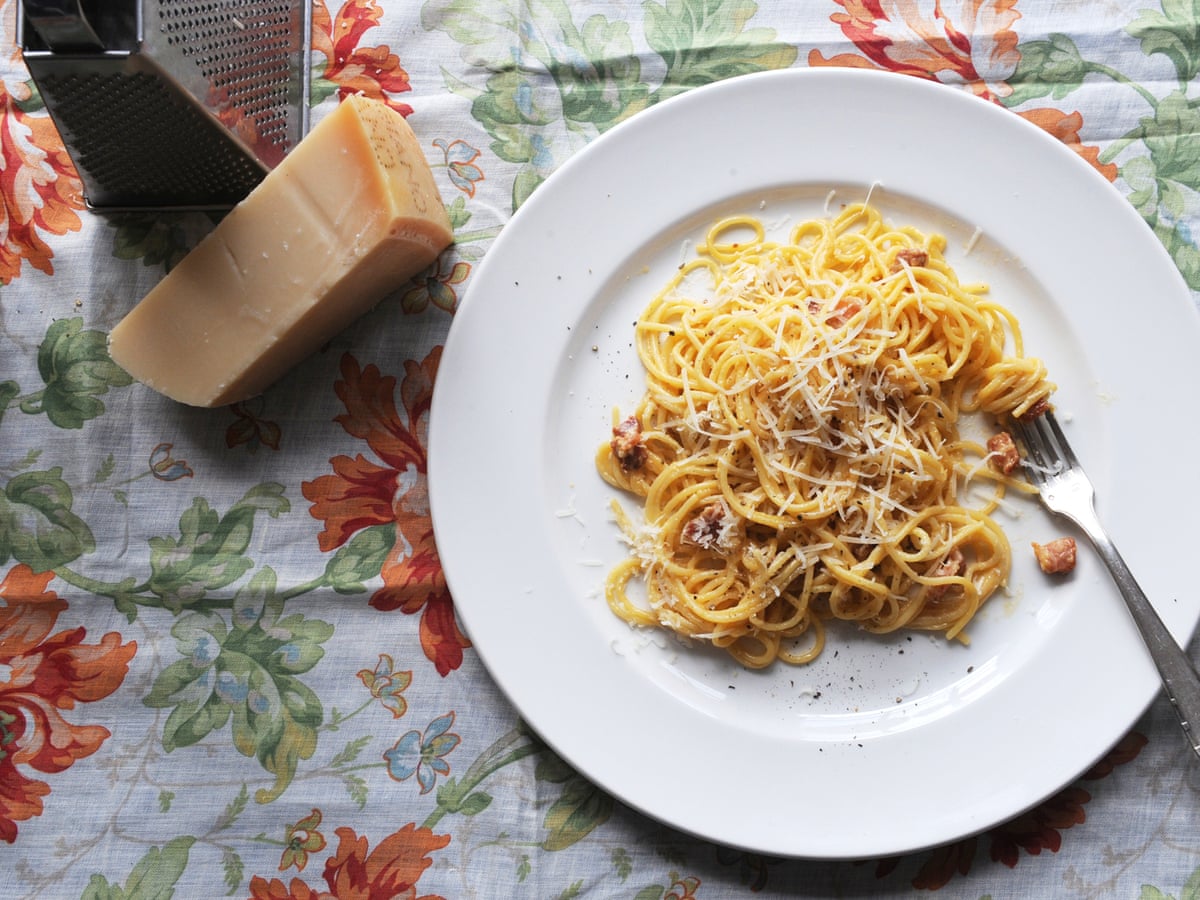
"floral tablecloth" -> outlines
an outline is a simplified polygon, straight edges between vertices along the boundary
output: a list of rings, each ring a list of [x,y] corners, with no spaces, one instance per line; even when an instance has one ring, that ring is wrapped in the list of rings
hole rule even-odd
[[[457,622],[433,541],[425,486],[427,425],[441,347],[480,260],[515,209],[580,146],[650,105],[706,82],[765,69],[798,66],[865,66],[948,83],[1039,124],[1114,183],[1160,238],[1191,287],[1200,290],[1200,87],[1200,3],[1183,0],[660,0],[362,0],[314,5],[311,98],[314,121],[353,91],[381,98],[407,116],[429,157],[457,234],[453,249],[261,398],[210,411],[179,407],[137,384],[107,358],[106,333],[214,223],[205,213],[101,216],[84,208],[79,179],[20,58],[14,0],[0,0],[0,886],[3,897],[579,897],[682,898],[895,895],[923,891],[958,897],[1200,897],[1200,770],[1162,699],[1096,767],[1031,811],[983,834],[900,858],[831,862],[771,859],[700,841],[642,817],[589,784],[528,731],[486,672]]]

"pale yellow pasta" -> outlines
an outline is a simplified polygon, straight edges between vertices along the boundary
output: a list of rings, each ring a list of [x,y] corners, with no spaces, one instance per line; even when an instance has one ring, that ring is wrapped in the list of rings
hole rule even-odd
[[[963,628],[1010,572],[1009,543],[990,515],[1006,485],[1015,483],[983,464],[987,449],[959,437],[962,414],[1020,415],[1043,403],[1053,390],[1041,362],[1024,357],[1018,321],[976,285],[962,285],[944,258],[945,238],[887,224],[875,208],[859,203],[832,218],[802,222],[781,242],[768,241],[761,223],[750,217],[728,218],[714,224],[695,255],[648,306],[636,325],[636,347],[646,370],[646,394],[630,417],[614,411],[614,440],[601,444],[595,461],[602,478],[644,501],[640,523],[613,504],[631,555],[610,573],[605,591],[611,610],[631,624],[663,628],[722,647],[749,667],[809,662],[822,652],[826,621],[843,619],[873,633],[918,628],[964,639]],[[967,506],[961,497],[967,476],[987,480],[988,496]],[[637,578],[645,585],[644,599],[628,589]]]

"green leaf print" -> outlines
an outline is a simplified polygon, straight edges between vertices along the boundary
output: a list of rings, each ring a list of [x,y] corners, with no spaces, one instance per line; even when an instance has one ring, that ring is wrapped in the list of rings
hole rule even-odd
[[[107,223],[114,228],[113,243],[113,257],[124,260],[141,260],[144,266],[151,267],[161,266],[167,271],[173,269],[214,225],[223,214],[215,212],[210,214],[200,213],[171,214],[129,213],[110,216]],[[140,298],[130,297],[129,302],[130,308]]]
[[[582,840],[611,816],[614,803],[611,797],[581,776],[555,755],[548,753],[540,760],[534,775],[540,781],[564,785],[562,793],[547,811],[542,824],[548,833],[542,844],[543,849],[550,851],[563,850]]]
[[[284,496],[282,484],[264,483],[251,489],[221,517],[203,498],[195,498],[191,507],[180,516],[180,537],[158,537],[150,539],[151,557],[151,576],[147,586],[168,608],[178,611],[203,599],[209,592],[232,584],[249,570],[252,563],[246,552],[250,546],[256,514],[263,512],[274,518],[290,510],[290,504]]]
[[[1184,234],[1178,225],[1161,223],[1154,226],[1154,231],[1172,258],[1187,283],[1193,288],[1200,289],[1200,253],[1190,235]]]
[[[646,40],[666,64],[666,76],[655,94],[645,82],[628,22],[592,15],[578,23],[567,0],[535,0],[515,6],[494,0],[431,0],[422,8],[422,23],[427,30],[442,29],[463,46],[463,55],[473,66],[491,72],[483,85],[469,84],[445,73],[448,88],[472,101],[472,114],[492,136],[491,150],[500,158],[518,165],[511,194],[516,209],[551,172],[590,140],[654,102],[697,85],[738,74],[791,65],[796,58],[796,48],[776,42],[774,31],[744,27],[758,9],[751,0],[666,0],[666,4],[646,3],[643,7]]]
[[[649,44],[666,62],[667,76],[651,100],[657,102],[694,87],[735,76],[764,70],[790,67],[796,60],[798,52],[795,46],[776,41],[775,31],[768,29],[744,29],[759,7],[751,0],[667,0],[664,4],[649,2],[644,4],[646,37]]]
[[[380,574],[384,561],[395,545],[396,529],[394,524],[368,527],[358,532],[329,559],[326,568],[326,581],[338,594],[353,594],[367,591],[363,582]]]
[[[81,896],[81,900],[170,900],[174,895],[174,888],[187,865],[190,848],[196,840],[191,837],[178,837],[162,847],[152,847],[134,867],[123,886],[111,884],[102,875],[94,874]]]
[[[73,493],[62,477],[62,468],[56,467],[49,470],[24,472],[11,478],[0,492],[0,566],[11,559],[25,564],[38,573],[64,565],[95,549],[94,537],[87,524],[72,512]]]
[[[224,810],[213,825],[212,831],[217,832],[224,831],[231,827],[245,810],[249,797],[247,787],[243,784],[237,796],[227,804]]]
[[[10,380],[0,382],[0,421],[2,421],[4,414],[14,399],[18,397],[20,393],[20,387],[17,382]]]
[[[1193,189],[1200,189],[1200,142],[1195,139],[1200,133],[1200,114],[1182,91],[1175,91],[1158,101],[1153,116],[1141,119],[1139,135],[1149,150],[1157,176],[1160,180],[1172,180]]]
[[[577,26],[567,0],[536,0],[517,8],[451,0],[432,0],[422,11],[426,28],[441,28],[465,46],[464,54],[488,59],[492,73],[481,88],[447,78],[450,89],[472,100],[472,114],[492,136],[491,150],[502,159],[521,165],[513,190],[513,205],[518,207],[542,180],[592,137],[648,105],[648,87],[640,82],[640,69],[627,23],[593,15]],[[557,157],[551,147],[563,147]]]
[[[45,413],[53,424],[60,428],[79,429],[86,422],[103,414],[105,407],[97,398],[113,387],[129,386],[134,380],[110,359],[107,349],[107,337],[104,332],[82,329],[82,318],[56,320],[48,330],[39,348],[37,360],[39,372],[46,386],[42,391],[21,401],[21,411],[28,413]]]
[[[1180,892],[1178,900],[1200,900],[1200,869],[1196,869],[1190,876]],[[1176,900],[1175,896],[1155,886],[1144,883],[1139,894],[1139,900]]]
[[[1200,212],[1200,144],[1192,138],[1200,132],[1200,115],[1182,91],[1176,91],[1157,101],[1153,116],[1144,117],[1130,139],[1141,140],[1150,155],[1131,158],[1121,166],[1121,175],[1131,190],[1129,200],[1152,228],[1191,287],[1200,289],[1200,252],[1186,224],[1187,220]]]
[[[1075,43],[1066,35],[1052,34],[1048,40],[1027,42],[1020,45],[1020,60],[1009,82],[1013,89],[1011,95],[1003,101],[1009,106],[1015,106],[1030,100],[1051,96],[1055,99],[1061,99],[1080,87],[1090,66],[1083,60]]]
[[[457,778],[450,776],[439,787],[436,795],[438,807],[446,813],[463,813],[466,801],[467,793],[474,787],[470,784],[460,784]],[[487,800],[490,804],[490,796]]]
[[[232,896],[240,885],[244,877],[244,864],[239,854],[229,848],[225,848],[222,854],[222,865],[225,875],[224,881],[230,889],[226,896]]]
[[[1196,869],[1188,879],[1182,889],[1179,900],[1200,900],[1200,869]]]
[[[361,810],[365,808],[368,797],[368,785],[366,781],[363,777],[356,774],[345,774],[343,777],[343,784],[349,797],[356,805]]]
[[[1019,44],[1020,60],[1010,82],[1014,91],[1002,101],[1011,108],[1047,95],[1060,100],[1081,86],[1086,75],[1108,78],[1135,93],[1151,110],[1133,129],[1108,145],[1098,157],[1106,165],[1125,155],[1118,171],[1129,189],[1129,201],[1154,231],[1190,287],[1200,291],[1200,253],[1187,222],[1200,213],[1200,143],[1195,138],[1200,132],[1200,113],[1188,93],[1189,82],[1200,72],[1200,0],[1164,0],[1159,11],[1144,11],[1128,29],[1147,54],[1161,53],[1172,60],[1180,76],[1181,86],[1161,98],[1107,64],[1083,59],[1077,46],[1065,35],[1051,35],[1049,39]],[[1130,149],[1140,143],[1148,154],[1133,155]]]
[[[268,568],[261,570],[236,597],[230,626],[216,611],[192,611],[181,616],[171,631],[182,657],[164,669],[143,701],[148,707],[172,709],[162,731],[165,752],[193,745],[231,722],[233,746],[245,756],[252,756],[277,779],[271,789],[258,791],[254,797],[260,804],[277,798],[292,781],[299,760],[312,757],[324,712],[319,697],[296,677],[310,670],[325,655],[323,645],[335,631],[330,624],[298,615],[283,615],[283,601],[276,592],[275,572]]]
[[[28,97],[23,100],[15,100],[15,106],[26,114],[42,112],[45,108],[44,101],[36,84],[32,79],[24,82],[24,86],[28,92]]]
[[[337,93],[340,88],[338,84],[324,77],[326,71],[328,67],[328,59],[323,56],[313,61],[311,73],[309,107],[316,108],[325,100]]]
[[[1140,41],[1143,50],[1147,55],[1162,54],[1173,63],[1182,85],[1192,81],[1200,71],[1200,0],[1162,0],[1161,11],[1148,9],[1141,10],[1136,19],[1126,28],[1129,34]]]
[[[611,859],[617,875],[621,881],[626,881],[632,873],[633,867],[633,859],[625,848],[618,847],[611,852]]]
[[[466,208],[466,201],[464,197],[458,196],[451,203],[446,206],[447,213],[450,219],[452,229],[456,232],[465,227],[469,222],[472,217],[472,213]]]

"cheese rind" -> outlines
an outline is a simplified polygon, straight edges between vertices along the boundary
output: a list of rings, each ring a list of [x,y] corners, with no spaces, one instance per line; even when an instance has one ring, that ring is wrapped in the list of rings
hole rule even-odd
[[[381,102],[353,95],[342,102],[113,329],[108,343],[111,357],[137,380],[181,403],[209,408],[230,403],[258,394],[397,287],[432,263],[453,239],[452,229],[428,164],[405,118]]]

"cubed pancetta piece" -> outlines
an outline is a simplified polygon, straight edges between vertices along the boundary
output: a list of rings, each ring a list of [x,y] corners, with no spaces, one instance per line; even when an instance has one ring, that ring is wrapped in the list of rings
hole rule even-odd
[[[1008,432],[1001,432],[987,439],[986,445],[989,452],[989,461],[993,468],[1004,474],[1011,474],[1020,463],[1020,455],[1014,440]]]
[[[1042,415],[1050,409],[1050,404],[1048,398],[1042,397],[1036,401],[1023,413],[1018,418],[1024,421],[1031,421]]]
[[[965,558],[958,547],[953,547],[943,560],[929,575],[936,577],[950,577],[959,575],[963,570]],[[949,589],[950,585],[941,584],[930,587],[927,595],[933,599],[940,597]]]
[[[852,298],[841,298],[835,304],[832,309],[828,311],[824,319],[825,324],[835,328],[843,325],[862,309],[862,303]],[[810,299],[807,305],[808,311],[816,317],[825,306],[820,300]]]
[[[924,250],[912,248],[899,250],[894,259],[891,269],[892,273],[900,271],[904,266],[913,267],[924,267],[928,262],[928,253]]]
[[[1043,572],[1050,574],[1065,574],[1071,572],[1076,566],[1076,542],[1074,538],[1065,537],[1053,540],[1045,544],[1032,543],[1033,550],[1038,563]]]
[[[623,471],[628,472],[639,470],[645,464],[647,453],[646,449],[642,442],[642,432],[640,423],[635,416],[629,416],[612,429],[613,437],[610,444],[613,453]]]

